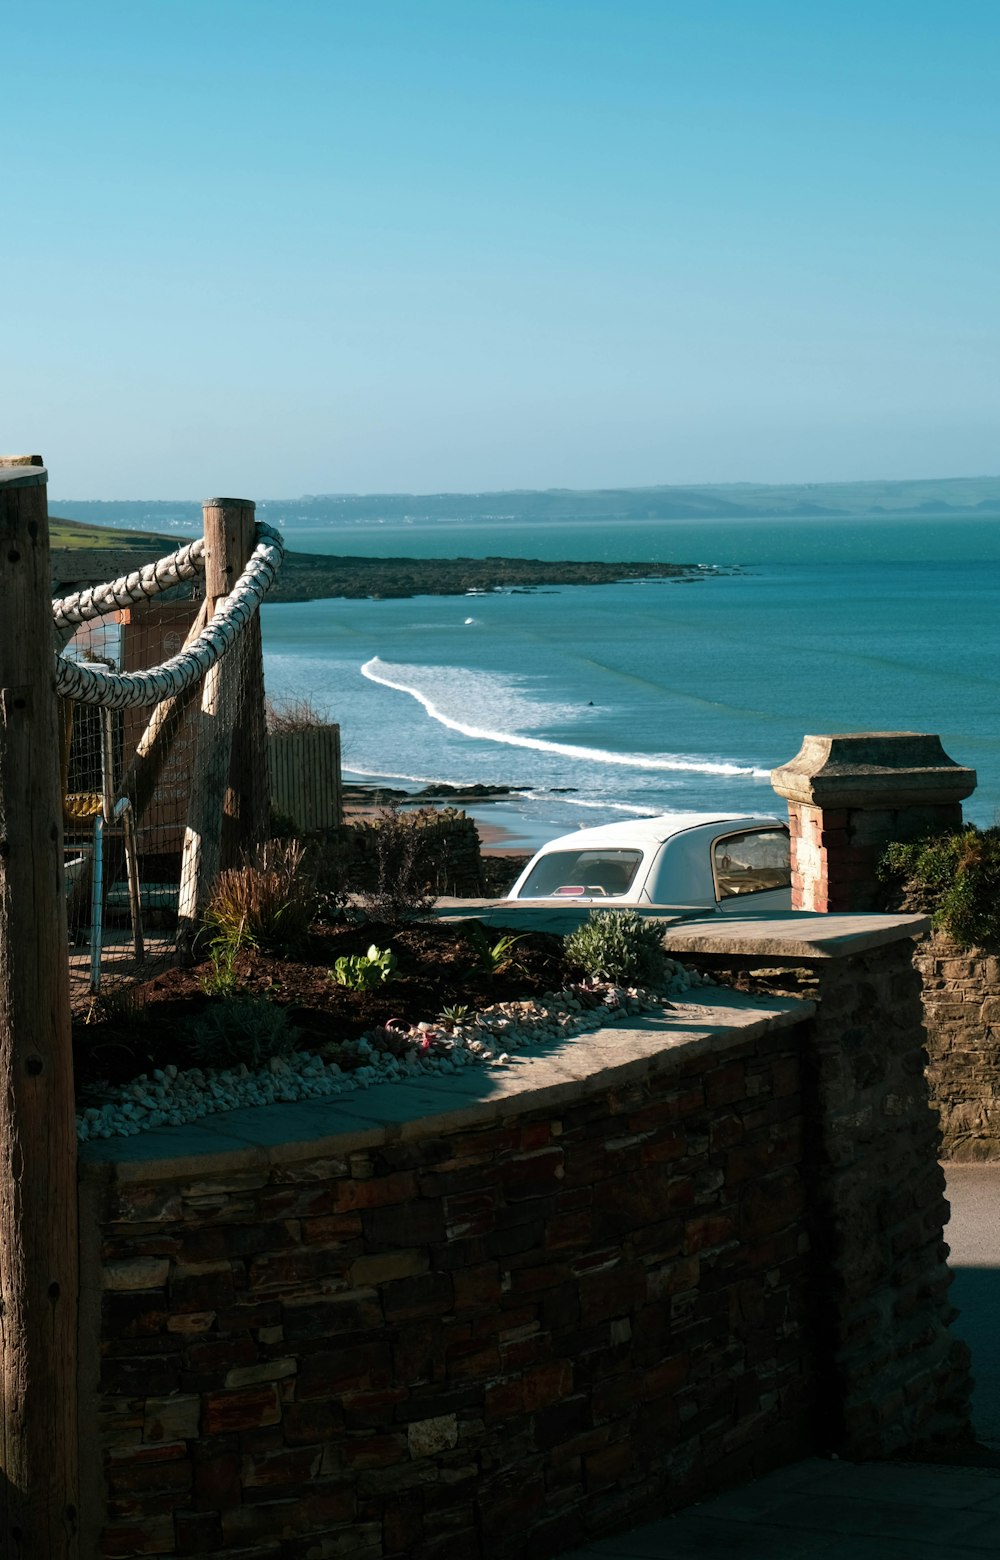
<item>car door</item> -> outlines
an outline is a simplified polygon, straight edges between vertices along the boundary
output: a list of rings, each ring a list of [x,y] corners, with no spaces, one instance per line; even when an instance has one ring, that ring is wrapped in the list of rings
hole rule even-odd
[[[724,914],[737,915],[773,910],[788,910],[791,906],[791,881],[789,836],[787,828],[776,824],[728,831],[714,837],[711,848],[712,870],[718,909]]]

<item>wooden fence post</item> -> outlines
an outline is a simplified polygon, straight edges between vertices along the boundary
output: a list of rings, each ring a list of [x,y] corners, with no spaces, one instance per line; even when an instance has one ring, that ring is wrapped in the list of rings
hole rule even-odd
[[[257,683],[257,705],[263,709],[259,622],[255,617],[233,651],[208,672],[204,682],[197,726],[197,750],[182,862],[179,907],[179,941],[190,938],[219,869],[238,859],[240,851],[258,842],[261,836],[259,819],[266,808],[266,750],[261,739],[253,753],[248,742],[234,741],[240,720],[246,720],[249,686]],[[206,550],[205,592],[208,611],[212,612],[243,571],[254,546],[255,509],[252,501],[219,497],[206,502],[203,509]]]
[[[66,896],[62,849],[62,792],[59,755],[59,711],[54,686],[54,652],[45,471],[38,457],[0,459],[0,1554],[7,1560],[74,1560],[78,1553],[78,1480],[77,1353],[78,1264],[76,1148],[68,976]]]

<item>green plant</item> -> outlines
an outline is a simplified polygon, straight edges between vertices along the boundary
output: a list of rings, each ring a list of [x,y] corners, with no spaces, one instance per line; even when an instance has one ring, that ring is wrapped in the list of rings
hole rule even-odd
[[[208,996],[233,997],[239,991],[241,983],[236,967],[237,955],[246,944],[236,940],[230,941],[218,939],[211,946],[209,963],[199,982],[202,991]]]
[[[655,984],[664,971],[665,955],[661,945],[662,928],[659,922],[641,917],[634,910],[596,911],[590,913],[588,920],[564,939],[564,956],[584,970],[588,977],[628,983]]]
[[[934,924],[949,934],[961,947],[978,946],[995,951],[1000,945],[1000,825],[983,830],[969,824],[958,831],[910,842],[893,842],[882,852],[877,869],[879,878],[901,895],[907,907],[932,912]]]
[[[272,1058],[288,1054],[295,1049],[297,1032],[289,1022],[286,1011],[265,1000],[250,996],[225,997],[188,1022],[186,1036],[191,1052],[200,1063],[215,1069],[244,1063],[251,1068],[257,1068]]]
[[[397,966],[396,955],[389,949],[380,949],[372,943],[365,955],[346,955],[338,958],[329,977],[338,984],[361,990],[374,989],[390,982]]]
[[[470,1015],[470,1010],[468,1006],[463,1004],[455,1004],[443,1008],[437,1018],[437,1022],[449,1030],[453,1030],[454,1028],[467,1022]]]
[[[235,951],[260,948],[282,952],[298,950],[306,940],[318,904],[315,878],[301,841],[270,841],[239,867],[224,870],[215,881],[204,917],[213,955],[221,946]]]
[[[476,962],[470,973],[492,976],[521,968],[512,951],[523,939],[523,935],[504,933],[495,943],[491,943],[481,924],[472,920],[464,927],[464,932],[476,955]]]

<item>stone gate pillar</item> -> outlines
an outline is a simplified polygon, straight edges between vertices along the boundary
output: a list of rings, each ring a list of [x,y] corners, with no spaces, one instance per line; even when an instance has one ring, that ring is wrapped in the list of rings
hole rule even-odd
[[[955,763],[943,750],[939,736],[909,732],[806,735],[798,755],[771,773],[773,789],[788,801],[791,843],[793,909],[825,912],[865,911],[877,907],[876,863],[885,845],[894,840],[908,840],[962,825],[962,802],[976,787],[976,772]]]

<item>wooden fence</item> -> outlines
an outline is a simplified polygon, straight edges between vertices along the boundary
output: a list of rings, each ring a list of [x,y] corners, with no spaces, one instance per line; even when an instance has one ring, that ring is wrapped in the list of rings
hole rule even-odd
[[[268,740],[268,761],[272,810],[293,823],[296,830],[305,833],[333,828],[341,824],[343,816],[339,725],[328,724],[293,732],[271,733]]]

